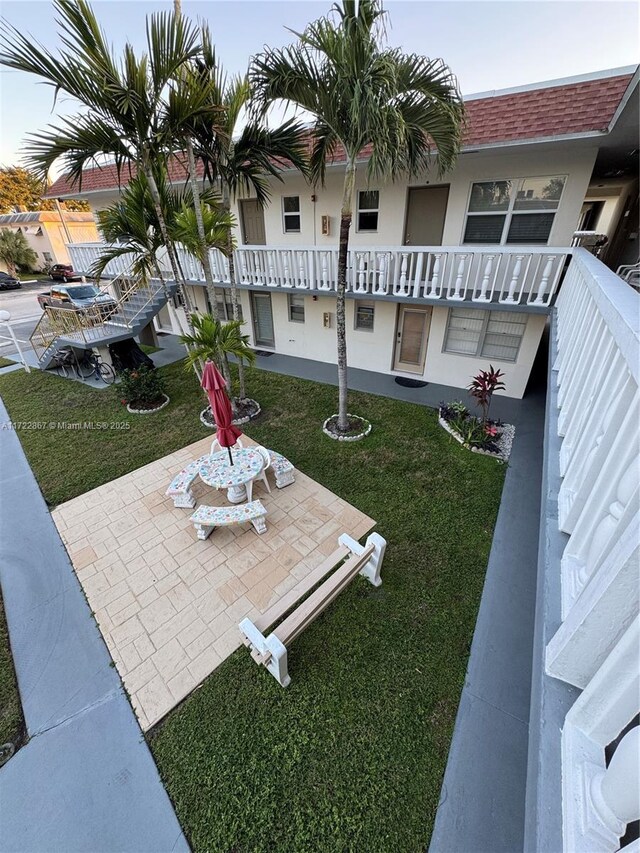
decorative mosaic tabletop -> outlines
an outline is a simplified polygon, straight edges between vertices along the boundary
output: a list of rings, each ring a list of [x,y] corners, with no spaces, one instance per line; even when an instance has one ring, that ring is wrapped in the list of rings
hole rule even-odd
[[[227,449],[214,454],[207,459],[199,468],[199,476],[206,484],[218,489],[227,489],[243,485],[252,480],[261,473],[264,463],[263,458],[259,452],[251,448],[232,450],[233,466],[229,461]]]

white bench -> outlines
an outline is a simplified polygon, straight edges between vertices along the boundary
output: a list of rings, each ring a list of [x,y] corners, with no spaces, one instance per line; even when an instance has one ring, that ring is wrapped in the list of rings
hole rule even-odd
[[[360,573],[375,586],[381,586],[380,572],[387,541],[376,532],[367,537],[366,545],[361,545],[346,533],[338,538],[339,547],[305,578],[303,582],[284,596],[272,607],[254,621],[246,618],[239,624],[244,643],[249,649],[254,660],[267,668],[281,686],[286,687],[290,682],[287,661],[287,647],[339,594]],[[333,573],[271,632],[265,636],[266,630],[283,616],[299,598],[307,593],[334,569]]]
[[[280,489],[295,482],[294,471],[294,467],[291,462],[282,455],[272,450],[269,450],[270,462],[270,466],[275,474],[276,486]]]
[[[258,534],[266,531],[266,525],[264,517],[268,512],[259,500],[248,503],[231,506],[212,507],[204,505],[199,506],[195,513],[190,518],[196,529],[198,539],[205,540],[215,527],[251,523]]]
[[[200,466],[208,459],[208,455],[205,455],[190,463],[174,477],[167,490],[165,495],[172,498],[175,507],[180,508],[194,508],[196,501],[190,489],[192,483],[198,474]]]

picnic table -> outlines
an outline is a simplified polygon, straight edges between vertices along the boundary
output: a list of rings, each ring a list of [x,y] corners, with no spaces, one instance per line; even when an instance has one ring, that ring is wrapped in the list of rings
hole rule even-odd
[[[205,461],[201,462],[198,473],[203,482],[217,489],[227,489],[227,496],[230,503],[236,504],[243,503],[247,498],[246,484],[254,480],[260,473],[264,466],[264,461],[260,453],[253,448],[231,450],[233,464],[230,463],[227,449],[209,456]]]

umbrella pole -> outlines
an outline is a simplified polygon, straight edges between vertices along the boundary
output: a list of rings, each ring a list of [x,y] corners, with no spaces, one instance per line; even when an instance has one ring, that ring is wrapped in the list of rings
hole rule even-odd
[[[234,465],[232,456],[231,449],[229,446],[227,449],[228,451],[229,461],[232,466]]]

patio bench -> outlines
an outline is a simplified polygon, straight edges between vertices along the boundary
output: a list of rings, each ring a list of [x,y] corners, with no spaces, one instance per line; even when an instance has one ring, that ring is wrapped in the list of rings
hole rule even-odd
[[[204,505],[199,506],[195,513],[190,518],[196,529],[198,539],[205,540],[215,527],[249,523],[253,526],[257,533],[262,533],[266,531],[266,525],[264,517],[268,512],[259,500],[248,503],[231,506],[212,507]]]
[[[267,668],[281,686],[286,687],[290,682],[287,660],[287,647],[349,584],[360,573],[376,587],[382,584],[380,573],[387,541],[376,532],[367,537],[365,545],[360,544],[347,534],[343,534],[338,538],[339,547],[305,578],[302,583],[285,595],[262,615],[253,621],[248,618],[243,619],[239,626],[245,644],[249,649],[254,660]],[[267,629],[280,620],[299,598],[311,591],[322,579],[323,581],[308,597],[266,636]]]
[[[294,471],[294,467],[292,463],[282,455],[270,449],[269,452],[271,467],[275,475],[276,483],[276,487],[280,489],[295,482]]]
[[[201,464],[208,459],[208,454],[190,463],[174,477],[167,490],[165,495],[172,498],[175,507],[180,508],[193,508],[196,502],[190,488],[193,481],[197,475]]]

